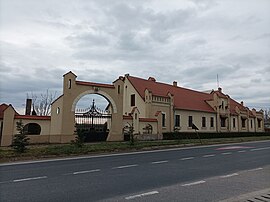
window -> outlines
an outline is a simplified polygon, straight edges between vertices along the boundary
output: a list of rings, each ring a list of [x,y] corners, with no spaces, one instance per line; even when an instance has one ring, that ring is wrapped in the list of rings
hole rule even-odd
[[[192,127],[193,122],[192,117],[193,116],[189,116],[188,121],[188,127]]]
[[[56,112],[56,114],[59,114],[60,112],[60,107],[57,107]]]
[[[164,113],[162,113],[162,127],[166,127],[166,114]]]
[[[226,118],[225,117],[221,117],[220,122],[221,120],[221,127],[226,127]]]
[[[210,120],[210,127],[214,127],[214,117],[211,117]]]
[[[118,85],[118,94],[120,94],[120,85]]]
[[[135,94],[132,94],[131,97],[131,106],[135,106]]]
[[[41,131],[41,128],[39,124],[35,123],[28,123],[30,124],[26,124],[23,129],[23,131],[24,131],[26,135],[40,135]]]
[[[71,89],[71,79],[69,79],[68,82],[68,89]]]
[[[242,128],[245,128],[246,126],[246,119],[242,118],[241,121],[242,119]]]
[[[237,119],[233,118],[233,128],[237,127],[236,126],[236,120]]]
[[[206,117],[202,117],[202,127],[206,127]]]
[[[261,121],[262,120],[258,119],[258,128],[261,128]]]
[[[180,115],[175,115],[175,127],[180,127]]]
[[[224,109],[224,101],[222,101],[222,109]]]
[[[253,127],[253,121],[252,120],[250,121],[251,127],[252,129]]]

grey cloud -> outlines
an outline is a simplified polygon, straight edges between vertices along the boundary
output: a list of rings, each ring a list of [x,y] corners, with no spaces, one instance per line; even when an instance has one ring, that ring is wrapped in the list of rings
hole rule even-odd
[[[74,48],[82,49],[82,48],[86,47],[99,46],[97,47],[109,45],[109,39],[110,37],[108,35],[100,33],[95,33],[87,32],[89,33],[76,34],[66,37],[66,40],[69,41]]]
[[[1,20],[1,35],[6,39],[1,41],[1,61],[0,66],[1,82],[1,101],[12,100],[9,102],[24,102],[26,91],[38,92],[50,88],[62,90],[62,75],[71,69],[77,75],[79,80],[109,83],[119,76],[129,72],[133,75],[143,77],[154,76],[159,81],[170,83],[176,79],[181,86],[202,90],[216,88],[216,74],[219,74],[221,86],[233,97],[246,99],[251,103],[264,103],[269,97],[269,79],[270,74],[269,61],[269,15],[262,6],[251,1],[241,1],[191,0],[188,7],[183,6],[157,9],[152,5],[153,1],[128,1],[122,0],[112,1],[108,0],[92,1],[55,1],[51,0],[41,3],[29,0],[25,3],[10,1],[1,14],[5,20]],[[20,42],[20,35],[16,35],[13,30],[18,30],[26,35]],[[237,11],[235,7],[242,7]]]

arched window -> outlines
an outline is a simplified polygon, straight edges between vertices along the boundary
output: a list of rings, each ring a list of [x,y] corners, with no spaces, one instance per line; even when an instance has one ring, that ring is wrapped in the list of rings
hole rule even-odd
[[[39,124],[35,123],[28,123],[30,124],[26,124],[23,129],[26,135],[40,135],[41,131],[41,126]]]
[[[59,114],[60,112],[60,107],[57,107],[56,112],[56,114]]]

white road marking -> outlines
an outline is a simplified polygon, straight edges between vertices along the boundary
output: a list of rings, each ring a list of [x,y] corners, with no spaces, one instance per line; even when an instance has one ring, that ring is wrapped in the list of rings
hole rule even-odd
[[[191,186],[201,184],[207,182],[203,180],[199,181],[194,182],[181,185],[181,186],[186,187],[187,186]]]
[[[227,178],[235,176],[238,176],[240,174],[236,173],[231,173],[233,174],[223,175],[225,176],[220,176],[220,178]]]
[[[241,150],[237,152],[242,153],[246,152],[246,150],[245,150]]]
[[[150,162],[152,163],[150,164],[158,164],[167,163],[169,161],[165,160],[163,161]]]
[[[264,169],[260,167],[258,168],[247,170],[250,171],[256,171]]]
[[[206,158],[215,156],[215,154],[207,154],[209,155],[205,155],[202,157]]]
[[[13,181],[3,181],[1,182],[0,183],[0,184],[9,183]]]
[[[150,191],[152,192],[148,192],[136,195],[125,197],[126,200],[129,200],[141,197],[146,196],[157,194],[160,192],[156,191]]]
[[[186,160],[191,160],[195,158],[193,157],[188,157],[184,158],[179,159],[183,161]]]
[[[131,165],[127,165],[115,167],[111,168],[113,169],[122,169],[126,168],[135,167],[139,165],[137,164],[133,164]]]
[[[96,170],[92,170],[80,171],[74,172],[72,173],[73,175],[82,174],[95,172],[99,172],[101,170],[99,169],[94,169]]]
[[[265,147],[261,148],[252,149],[249,151],[254,151],[265,150],[270,149],[270,147]]]
[[[28,178],[20,179],[13,180],[13,182],[17,182],[28,181],[32,180],[45,179],[48,177],[46,176],[41,176],[39,177]]]
[[[224,152],[226,153],[222,153],[222,155],[229,155],[233,153],[231,152]]]

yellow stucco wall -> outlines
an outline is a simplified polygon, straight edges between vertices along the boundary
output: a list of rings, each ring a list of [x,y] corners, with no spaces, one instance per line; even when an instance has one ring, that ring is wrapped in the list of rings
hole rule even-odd
[[[145,103],[144,101],[136,90],[133,86],[129,81],[126,77],[124,85],[123,100],[123,113],[124,115],[128,115],[132,110],[134,107],[135,106],[131,106],[131,95],[134,94],[135,94],[135,105],[138,109],[140,113],[140,117],[145,117]]]
[[[176,114],[180,115],[180,128],[179,132],[192,132],[195,130],[190,127],[188,127],[188,124],[189,116],[192,116],[193,123],[196,125],[199,130],[198,132],[216,132],[216,114],[214,113],[200,112],[196,111],[182,110],[176,110],[175,113]],[[206,127],[203,128],[202,125],[202,117],[205,117],[206,119]],[[214,119],[214,127],[210,127],[210,120],[212,116]]]

